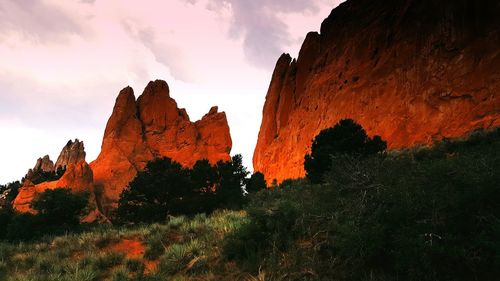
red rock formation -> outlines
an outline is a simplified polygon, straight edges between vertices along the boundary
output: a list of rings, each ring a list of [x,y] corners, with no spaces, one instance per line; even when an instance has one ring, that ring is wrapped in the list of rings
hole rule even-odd
[[[55,166],[53,165],[48,156],[38,159],[37,163],[31,172],[35,171],[54,172],[56,167],[66,169],[62,177],[54,181],[45,182],[35,185],[27,175],[24,180],[23,185],[19,190],[19,193],[12,204],[14,209],[20,212],[29,212],[34,213],[35,211],[29,207],[35,196],[49,189],[62,188],[70,188],[74,193],[85,192],[90,192],[90,205],[95,208],[82,220],[87,222],[102,221],[106,220],[98,210],[95,205],[93,172],[85,160],[85,149],[83,143],[77,140],[73,141],[70,140],[61,151]]]
[[[500,125],[500,16],[500,2],[491,0],[479,1],[469,0],[451,1],[412,0],[394,1],[351,0],[342,4],[323,22],[320,33],[308,33],[297,60],[292,60],[289,55],[284,55],[278,60],[264,105],[262,123],[253,159],[254,169],[263,172],[268,180],[304,177],[303,163],[304,155],[309,152],[311,141],[322,129],[332,126],[342,118],[352,118],[361,124],[370,135],[381,135],[392,149],[430,143],[436,140],[463,136],[477,128],[492,128]]]
[[[23,185],[20,189],[18,194],[13,203],[13,208],[20,212],[35,212],[30,208],[30,204],[37,194],[44,192],[45,190],[59,188],[69,188],[74,192],[93,192],[93,175],[89,165],[84,160],[76,163],[72,163],[68,165],[65,173],[60,179],[55,181],[45,182],[35,185],[30,180],[25,180]]]
[[[75,141],[69,140],[67,144],[63,148],[55,164],[54,169],[55,170],[62,168],[64,168],[71,163],[76,163],[82,161],[80,160],[85,160],[85,153],[83,141],[80,141],[76,138]]]
[[[100,156],[90,164],[94,173],[94,180],[98,187],[98,192],[102,209],[108,210],[116,206],[120,194],[137,173],[143,169],[147,162],[157,157],[167,156],[186,166],[192,166],[197,160],[207,159],[212,163],[222,160],[229,160],[232,143],[226,118],[225,113],[218,113],[216,106],[198,122],[191,122],[185,110],[177,108],[177,103],[169,95],[169,87],[165,81],[157,80],[148,84],[143,93],[136,101],[133,91],[130,87],[123,89],[117,98],[113,112],[106,126]]]

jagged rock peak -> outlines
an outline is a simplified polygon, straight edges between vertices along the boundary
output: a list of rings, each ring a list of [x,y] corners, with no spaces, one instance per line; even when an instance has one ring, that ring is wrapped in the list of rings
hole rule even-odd
[[[65,168],[71,164],[75,164],[81,161],[85,161],[85,157],[86,155],[83,141],[80,141],[76,138],[75,141],[69,140],[62,150],[57,160],[54,168],[57,170],[61,168]]]
[[[42,172],[51,172],[55,171],[55,167],[53,161],[51,161],[49,156],[45,155],[44,157],[41,157],[37,159],[35,166],[31,169],[28,170],[27,174],[23,177],[22,181],[24,182],[28,180],[31,181],[35,175],[35,174],[39,174]]]
[[[147,162],[157,157],[167,156],[185,166],[192,166],[197,160],[208,159],[212,164],[220,160],[229,160],[232,143],[226,116],[223,112],[218,113],[218,107],[212,107],[208,114],[199,121],[191,122],[185,109],[180,109],[174,99],[170,97],[169,86],[164,80],[157,80],[148,83],[142,94],[135,100],[132,89],[128,87],[122,90],[119,95],[110,118],[107,123],[100,153],[97,159],[90,164],[94,174],[94,181],[103,192],[100,201],[105,210],[109,210],[116,206],[120,193],[139,171],[143,170]]]
[[[213,115],[218,113],[218,106],[213,106],[205,116],[208,116]]]
[[[142,95],[142,96],[153,95],[158,95],[163,94],[161,95],[166,95],[166,97],[170,97],[169,94],[170,94],[169,87],[167,82],[163,80],[156,80],[154,81],[150,81],[146,87]]]
[[[124,107],[127,105],[131,104],[135,104],[135,97],[133,88],[132,88],[129,86],[127,86],[119,92],[119,94],[116,99],[115,106]]]
[[[50,159],[49,155],[45,155],[44,157],[38,158],[33,170],[36,171],[40,170],[44,172],[49,172],[54,171],[54,164],[52,160]]]

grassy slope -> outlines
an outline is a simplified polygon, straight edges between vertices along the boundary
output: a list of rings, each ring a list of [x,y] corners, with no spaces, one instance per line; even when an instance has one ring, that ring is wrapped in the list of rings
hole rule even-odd
[[[246,221],[244,212],[221,211],[209,216],[199,215],[191,219],[180,217],[170,219],[168,223],[129,228],[108,227],[104,226],[85,233],[45,238],[39,242],[15,244],[0,243],[0,280],[66,280],[70,281],[97,280],[236,280],[242,276],[233,263],[221,261],[221,243],[225,234],[237,228]],[[138,249],[142,245],[144,250]]]

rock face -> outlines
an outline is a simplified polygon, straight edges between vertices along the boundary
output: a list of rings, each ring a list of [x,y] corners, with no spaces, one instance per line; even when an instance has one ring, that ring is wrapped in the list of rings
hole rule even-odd
[[[83,141],[80,141],[76,138],[75,141],[69,140],[68,142],[62,150],[55,164],[54,170],[66,167],[70,164],[80,162],[82,159],[84,162],[86,154],[85,153]]]
[[[460,137],[478,128],[492,128],[500,125],[500,2],[492,0],[477,1],[471,0],[445,0],[441,1],[421,0],[379,0],[350,0],[338,6],[322,24],[320,33],[308,33],[296,61],[286,54],[280,56],[273,74],[263,111],[263,118],[253,160],[254,169],[265,174],[267,180],[304,177],[303,165],[304,155],[309,151],[312,139],[323,129],[332,126],[342,118],[352,118],[361,124],[370,135],[378,134],[388,141],[389,148],[395,149],[429,143],[444,138]]]
[[[34,185],[29,178],[25,178],[23,185],[20,189],[18,194],[13,203],[13,208],[20,212],[35,212],[30,208],[30,204],[37,194],[41,193],[48,189],[63,188],[69,188],[74,192],[88,192],[93,194],[93,173],[90,167],[85,160],[84,143],[77,140],[75,142],[69,141],[68,143],[63,149],[58,159],[62,159],[59,167],[65,167],[66,170],[60,179],[54,181],[44,182]],[[45,171],[54,171],[56,167],[52,167],[52,170]],[[38,160],[35,168],[36,169],[38,165]],[[92,196],[90,200],[94,200]]]
[[[40,170],[44,172],[47,172],[54,171],[54,163],[51,161],[49,156],[47,155],[46,155],[42,158],[37,159],[37,161],[33,169],[35,171]]]
[[[208,159],[212,164],[220,160],[229,160],[232,143],[226,117],[224,112],[219,113],[217,107],[213,107],[201,120],[193,123],[184,109],[178,109],[176,101],[169,96],[169,87],[165,81],[157,80],[148,84],[143,93],[136,101],[132,88],[128,87],[122,90],[118,96],[111,116],[108,121],[105,131],[100,154],[97,159],[90,164],[93,171],[100,205],[103,210],[107,211],[115,207],[120,194],[137,173],[143,169],[147,162],[157,157],[167,156],[185,166],[192,166],[197,160]]]
[[[45,157],[38,158],[36,163],[33,169],[29,169],[29,170],[26,175],[25,174],[24,180],[29,179],[27,180],[32,180],[33,176],[38,173],[43,172],[51,172],[55,171],[54,163],[52,161],[48,155],[43,156]]]

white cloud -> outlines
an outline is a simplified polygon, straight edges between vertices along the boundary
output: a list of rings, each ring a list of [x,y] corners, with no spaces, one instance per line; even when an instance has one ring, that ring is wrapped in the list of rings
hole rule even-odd
[[[0,2],[0,39],[3,40],[14,32],[19,34],[25,39],[37,43],[46,43],[56,41],[66,41],[71,35],[83,33],[83,28],[72,17],[59,7],[43,1],[35,0],[4,0]]]
[[[207,0],[206,7],[210,10],[216,12],[231,12],[231,26],[229,32],[230,38],[243,40],[243,47],[247,60],[259,67],[269,69],[273,67],[277,57],[284,52],[290,52],[290,49],[296,49],[296,46],[301,43],[297,39],[297,32],[308,32],[302,28],[310,28],[311,26],[303,24],[307,18],[313,18],[318,20],[317,14],[323,14],[331,9],[331,3],[326,4],[324,0],[275,0],[271,1],[263,0]],[[291,29],[288,22],[284,20],[287,15],[299,15],[295,18],[304,27],[295,29]],[[194,0],[184,0],[190,3],[198,2]],[[319,27],[319,21],[315,24]]]

